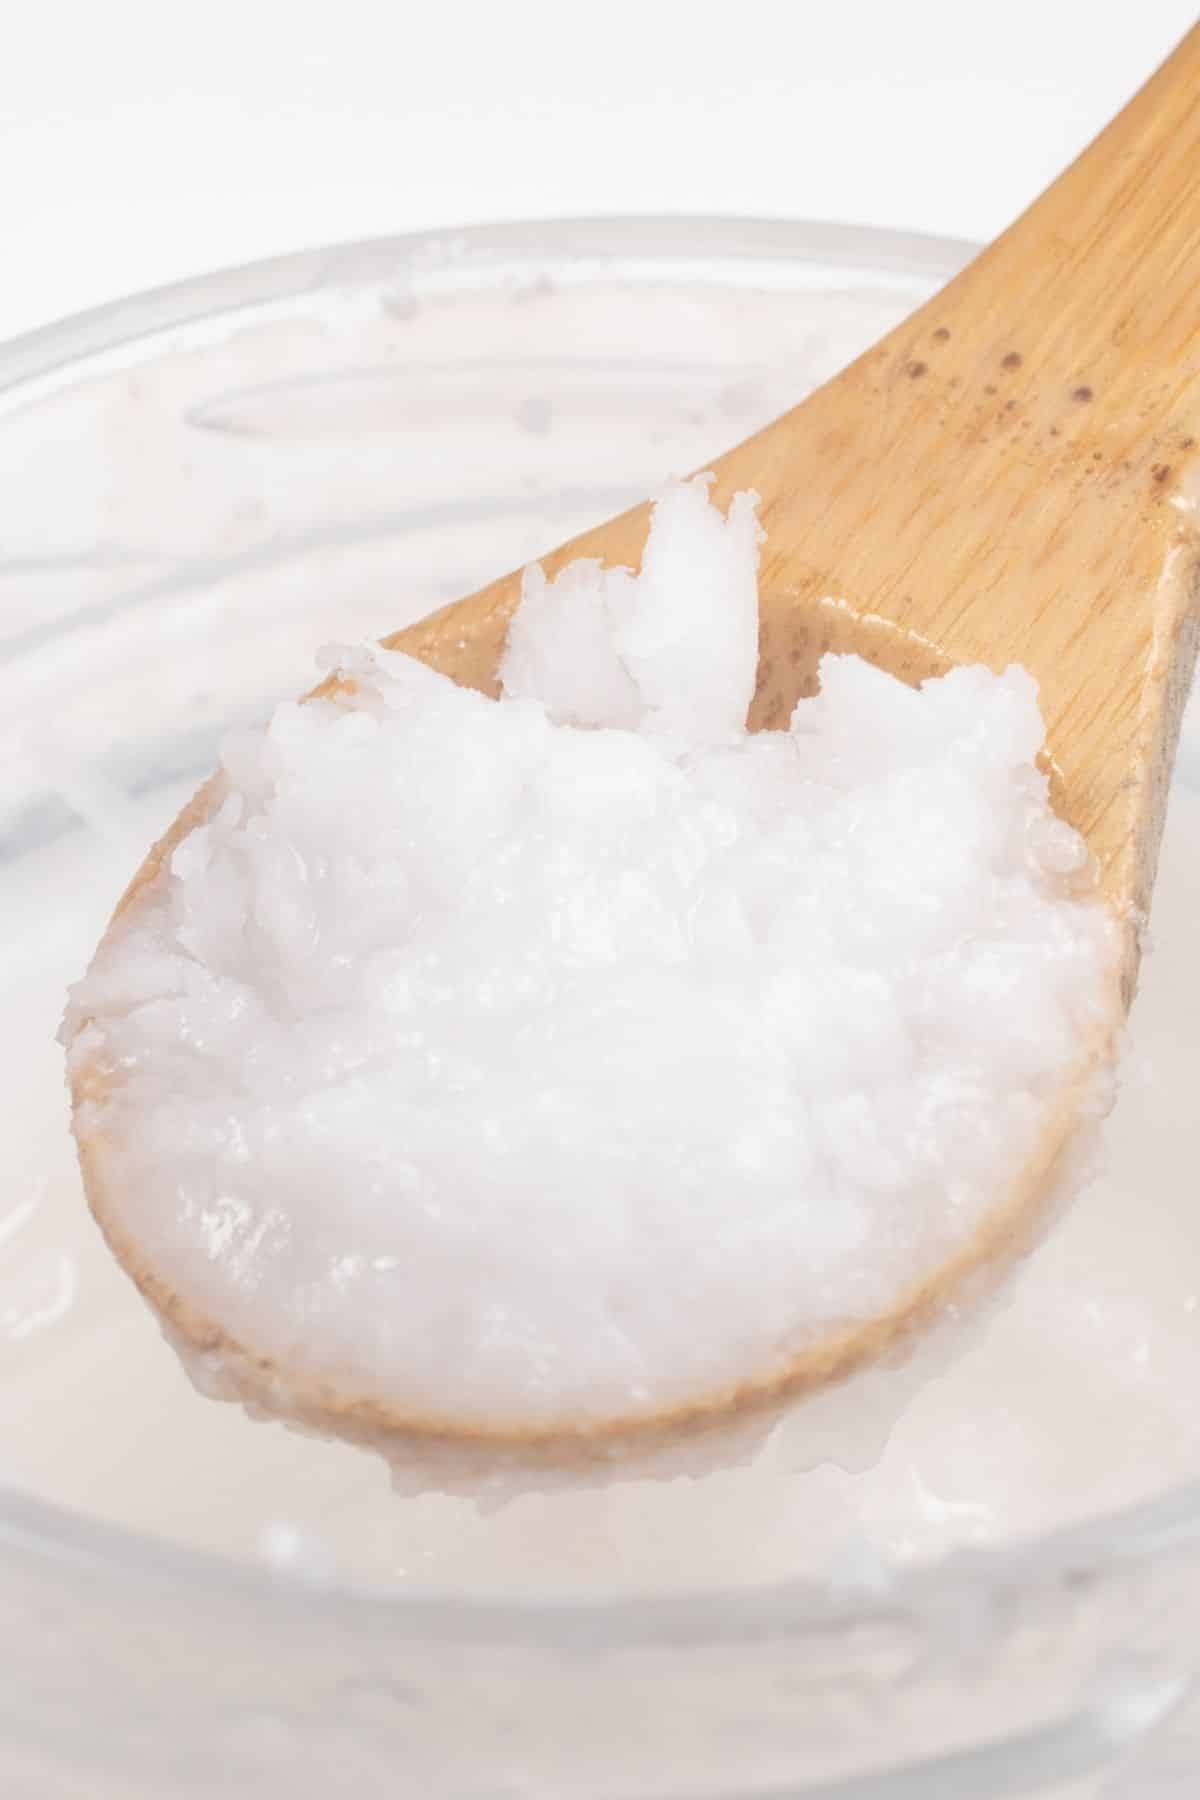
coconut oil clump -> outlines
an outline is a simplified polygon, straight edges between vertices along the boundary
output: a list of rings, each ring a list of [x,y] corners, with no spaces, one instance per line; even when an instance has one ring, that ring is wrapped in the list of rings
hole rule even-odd
[[[73,994],[67,1022],[81,1145],[101,1146],[106,1230],[138,1252],[185,1318],[299,1381],[450,1430],[547,1434],[662,1416],[786,1370],[832,1335],[891,1312],[982,1234],[1038,1145],[1064,1085],[1107,1020],[1115,935],[1106,908],[1086,891],[1083,843],[1054,817],[1036,760],[1044,736],[1033,680],[1021,670],[960,669],[913,690],[853,657],[826,657],[818,697],[800,702],[786,731],[746,732],[755,677],[757,528],[752,495],[719,514],[701,481],[672,488],[657,505],[640,575],[577,562],[551,583],[530,569],[510,632],[498,703],[374,644],[329,653],[339,686],[226,743],[217,806],[122,917]]]

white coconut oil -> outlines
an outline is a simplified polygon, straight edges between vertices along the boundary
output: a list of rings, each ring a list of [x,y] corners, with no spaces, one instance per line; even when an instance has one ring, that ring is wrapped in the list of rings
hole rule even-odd
[[[308,1382],[464,1436],[500,1439],[654,1419],[800,1368],[839,1335],[906,1312],[919,1286],[990,1236],[1083,1064],[1096,1059],[1114,1021],[1117,931],[1089,886],[1086,846],[1050,810],[1034,681],[1021,669],[960,668],[914,689],[852,655],[822,660],[820,694],[797,704],[788,730],[747,731],[759,642],[753,495],[735,495],[724,517],[698,480],[668,488],[655,505],[639,574],[574,564],[550,587],[528,572],[493,700],[378,645],[327,651],[337,688],[225,743],[214,804],[118,916],[70,1001],[64,1034],[77,1102],[73,1121],[97,1216],[132,1271],[141,1267],[174,1296],[180,1338],[199,1339],[201,1385],[236,1390],[237,1360],[211,1344],[212,1328],[271,1364],[270,1391],[249,1398],[287,1415]]]

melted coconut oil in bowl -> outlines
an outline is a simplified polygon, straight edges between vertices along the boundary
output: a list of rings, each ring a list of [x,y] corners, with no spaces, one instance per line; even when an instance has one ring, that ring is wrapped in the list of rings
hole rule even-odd
[[[0,1193],[0,1480],[14,1489],[172,1543],[390,1590],[565,1596],[756,1586],[800,1575],[873,1582],[888,1567],[1018,1540],[1147,1499],[1200,1473],[1200,1220],[1194,1204],[1200,1052],[1200,966],[1192,939],[1200,896],[1200,713],[1186,720],[1146,956],[1115,1108],[1102,1126],[1080,1194],[1018,1270],[902,1357],[802,1402],[773,1429],[749,1423],[646,1467],[619,1463],[583,1478],[467,1480],[256,1421],[195,1391],[94,1227],[81,1195],[56,1034],[68,984],[78,978],[130,873],[211,765],[220,737],[308,684],[316,646],[391,630],[658,486],[783,409],[905,313],[929,284],[809,269],[791,288],[751,259],[716,280],[699,269],[643,267],[636,281],[578,264],[570,281],[532,268],[454,276],[454,259],[393,285],[375,272],[339,293],[186,330],[92,362],[69,382],[49,382],[0,419],[0,463],[15,540],[0,576],[13,693],[0,732],[0,991],[4,991],[5,1105]]]

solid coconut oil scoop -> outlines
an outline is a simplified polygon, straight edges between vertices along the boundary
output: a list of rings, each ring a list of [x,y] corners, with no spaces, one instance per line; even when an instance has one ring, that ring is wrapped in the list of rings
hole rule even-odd
[[[1200,420],[1198,32],[1032,210],[933,301],[800,407],[662,496],[379,645],[333,646],[323,686],[225,747],[220,769],[146,858],[72,999],[67,1026],[76,1133],[91,1206],[110,1244],[206,1387],[290,1419],[391,1446],[445,1441],[575,1460],[779,1404],[880,1354],[1037,1233],[1079,1127],[1102,1107],[1150,896],[1168,776],[1195,649],[1194,488]]]

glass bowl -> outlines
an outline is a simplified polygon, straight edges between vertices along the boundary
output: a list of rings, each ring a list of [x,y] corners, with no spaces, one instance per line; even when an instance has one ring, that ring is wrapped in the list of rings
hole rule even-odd
[[[149,838],[211,764],[221,734],[309,684],[316,645],[391,630],[690,469],[792,403],[942,283],[969,255],[966,245],[847,227],[760,221],[631,219],[498,226],[318,250],[125,301],[0,348],[0,938],[4,996],[5,1190],[0,1207],[0,1546],[8,1668],[0,1704],[0,1789],[26,1800],[421,1794],[432,1800],[783,1800],[943,1800],[1191,1795],[1200,1768],[1187,1701],[1200,1647],[1200,1487],[1183,1479],[1200,1454],[1179,1425],[1170,1480],[1139,1476],[1138,1443],[1109,1441],[1108,1462],[1047,1529],[849,1559],[785,1577],[746,1545],[705,1544],[703,1500],[691,1502],[689,1560],[675,1576],[583,1591],[526,1578],[509,1593],[450,1556],[420,1580],[375,1580],[370,1560],[332,1569],[281,1526],[255,1547],[239,1540],[221,1445],[246,1422],[211,1406],[212,1451],[170,1487],[169,1421],[175,1367],[98,1249],[63,1248],[62,1208],[79,1209],[54,1037],[60,1000]],[[1183,1091],[1193,1044],[1179,1044],[1172,1163],[1184,1180],[1200,1143]],[[157,1414],[118,1358],[106,1387],[105,1356],[126,1328],[146,1333],[145,1388],[165,1381]],[[1200,792],[1200,726],[1186,725],[1179,790]],[[318,1517],[348,1467],[337,1462],[308,1499]],[[671,1565],[669,1514],[640,1566]],[[1200,1250],[1181,1238],[1176,1259],[1189,1282]],[[155,1508],[170,1491],[172,1543],[157,1530]],[[65,1318],[76,1322],[71,1356],[58,1352]]]

